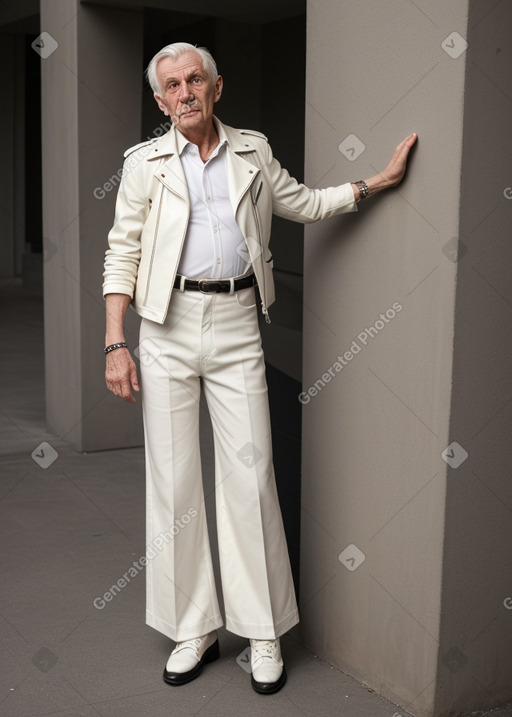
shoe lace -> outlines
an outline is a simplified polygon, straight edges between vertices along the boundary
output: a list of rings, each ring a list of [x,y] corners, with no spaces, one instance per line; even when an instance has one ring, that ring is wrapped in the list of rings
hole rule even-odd
[[[267,640],[265,641],[261,640],[254,644],[254,648],[258,656],[265,657],[273,657],[275,650],[275,642],[272,640]]]

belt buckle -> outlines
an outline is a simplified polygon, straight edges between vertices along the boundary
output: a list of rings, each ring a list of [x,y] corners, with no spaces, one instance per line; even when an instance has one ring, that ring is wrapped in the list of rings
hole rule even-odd
[[[207,279],[199,279],[198,282],[198,288],[201,293],[206,294],[213,293],[219,291],[221,286],[220,282],[218,281]],[[211,288],[202,288],[205,284],[214,286]]]

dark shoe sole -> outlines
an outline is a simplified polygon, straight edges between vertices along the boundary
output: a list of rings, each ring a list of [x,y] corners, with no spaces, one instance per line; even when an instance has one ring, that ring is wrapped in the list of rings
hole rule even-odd
[[[168,685],[179,686],[190,682],[200,675],[204,664],[210,663],[218,659],[220,655],[218,639],[205,652],[203,656],[196,666],[189,671],[184,673],[169,672],[164,668],[163,679]]]
[[[279,678],[276,682],[270,683],[261,683],[256,681],[251,674],[251,684],[253,688],[257,693],[262,694],[274,694],[280,690],[284,685],[286,681],[286,671],[283,665],[283,670]]]

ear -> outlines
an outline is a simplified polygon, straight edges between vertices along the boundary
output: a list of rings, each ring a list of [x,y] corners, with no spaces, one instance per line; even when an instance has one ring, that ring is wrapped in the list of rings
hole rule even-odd
[[[160,110],[167,116],[168,114],[168,110],[161,96],[156,93],[154,93],[154,97],[157,103]]]
[[[216,80],[215,83],[214,90],[215,88],[214,98],[214,102],[217,102],[220,98],[222,93],[223,85],[223,80],[221,76],[219,75]]]

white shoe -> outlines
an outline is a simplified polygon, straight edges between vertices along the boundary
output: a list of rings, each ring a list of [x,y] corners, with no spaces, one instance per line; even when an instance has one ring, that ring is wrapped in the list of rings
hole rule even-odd
[[[168,660],[163,675],[163,679],[167,684],[176,685],[186,684],[197,677],[201,673],[203,665],[213,661],[219,658],[219,647],[216,630],[203,636],[185,641],[177,643]]]
[[[283,660],[281,655],[280,642],[279,638],[275,639],[263,640],[250,639],[251,651],[251,666],[252,670],[251,683],[254,690],[261,694],[272,694],[280,690],[285,683],[286,679],[286,673]]]

